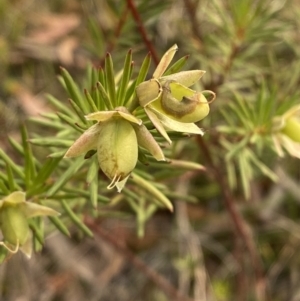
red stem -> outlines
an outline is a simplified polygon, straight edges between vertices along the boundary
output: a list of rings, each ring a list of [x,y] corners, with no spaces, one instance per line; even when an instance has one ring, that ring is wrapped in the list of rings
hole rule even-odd
[[[142,38],[148,49],[151,54],[152,57],[155,64],[158,65],[159,61],[159,59],[154,47],[149,38],[147,34],[147,32],[144,25],[139,13],[135,5],[133,0],[127,0],[127,4],[136,23],[142,37]]]

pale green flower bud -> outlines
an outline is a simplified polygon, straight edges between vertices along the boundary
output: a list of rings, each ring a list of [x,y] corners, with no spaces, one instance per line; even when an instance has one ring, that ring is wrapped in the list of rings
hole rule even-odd
[[[124,186],[131,172],[134,168],[137,162],[138,154],[138,145],[146,150],[153,155],[153,157],[160,161],[166,160],[160,147],[146,127],[142,124],[142,120],[129,113],[125,107],[118,107],[111,111],[100,111],[92,113],[86,116],[86,119],[97,121],[97,124],[93,125],[80,136],[68,150],[65,155],[66,158],[79,156],[97,148],[98,159],[100,167],[107,177],[112,181],[108,187],[108,189],[116,187],[120,193]]]
[[[29,236],[29,228],[26,216],[18,206],[14,205],[9,205],[5,204],[0,211],[0,225],[2,232],[4,240],[5,241],[15,246],[22,246],[27,240]]]
[[[285,120],[285,124],[281,131],[283,133],[287,136],[292,140],[296,142],[300,142],[300,121],[298,118],[294,117],[291,117]]]
[[[276,116],[273,118],[272,135],[273,140],[275,149],[277,153],[280,157],[284,157],[284,149],[292,156],[296,157],[300,159],[300,105],[296,105],[287,110],[282,116]]]
[[[100,167],[107,177],[111,179],[112,181],[108,188],[113,188],[120,182],[128,177],[136,165],[138,157],[138,148],[137,137],[134,129],[130,122],[122,118],[112,118],[107,121],[102,123],[98,138],[97,151],[98,159]]]
[[[29,257],[31,256],[32,245],[31,238],[31,233],[29,228],[28,219],[32,217],[39,216],[46,216],[44,215],[52,216],[59,215],[59,213],[48,207],[37,204],[30,202],[25,202],[25,193],[20,191],[15,191],[10,194],[0,201],[0,227],[4,240],[0,245],[2,245],[11,252],[14,253],[21,249],[21,251]]]

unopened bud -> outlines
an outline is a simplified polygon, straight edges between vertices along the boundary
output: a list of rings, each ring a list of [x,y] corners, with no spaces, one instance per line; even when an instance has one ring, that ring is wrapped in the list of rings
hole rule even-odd
[[[138,157],[138,147],[136,134],[130,122],[122,118],[113,118],[103,123],[102,122],[99,134],[97,149],[98,160],[100,167],[107,177],[111,179],[112,181],[108,188],[112,188],[119,182],[125,179],[135,167]]]
[[[2,233],[5,241],[11,244],[16,246],[18,245],[22,246],[27,240],[29,236],[29,228],[27,219],[25,215],[21,209],[18,206],[6,204],[0,209],[0,220]]]
[[[294,117],[291,117],[285,120],[285,124],[281,131],[283,133],[287,136],[292,140],[296,142],[300,142],[300,122],[298,118]]]

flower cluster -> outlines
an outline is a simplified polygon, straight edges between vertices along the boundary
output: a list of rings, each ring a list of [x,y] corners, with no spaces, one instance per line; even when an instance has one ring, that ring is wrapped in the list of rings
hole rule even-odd
[[[130,113],[126,107],[121,105],[112,110],[94,112],[86,116],[86,119],[93,120],[97,122],[82,134],[74,143],[65,154],[65,158],[76,157],[85,154],[91,150],[96,150],[100,168],[103,172],[111,181],[107,188],[110,189],[114,187],[120,192],[124,186],[128,178],[135,167],[138,159],[138,151],[139,147],[145,149],[156,159],[160,161],[166,160],[159,145],[151,134],[141,120],[134,116],[134,112]],[[175,45],[167,51],[161,60],[154,73],[152,79],[141,83],[136,88],[136,94],[139,104],[144,110],[151,121],[159,133],[170,143],[172,142],[167,133],[168,130],[187,133],[203,135],[203,131],[194,123],[208,115],[209,111],[209,102],[203,94],[211,95],[211,100],[215,99],[215,94],[211,91],[206,91],[198,92],[188,88],[198,81],[205,72],[201,70],[185,71],[176,73],[171,75],[163,76],[174,55],[177,50],[177,46]]]

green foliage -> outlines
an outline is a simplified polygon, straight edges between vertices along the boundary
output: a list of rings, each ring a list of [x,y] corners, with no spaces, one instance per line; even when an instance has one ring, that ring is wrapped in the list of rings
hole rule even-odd
[[[0,247],[0,262],[4,261],[26,241],[18,233],[31,231],[33,250],[41,251],[48,233],[57,230],[67,237],[99,236],[96,226],[107,220],[134,221],[134,229],[140,242],[147,238],[148,225],[161,215],[169,217],[174,208],[177,228],[168,219],[168,250],[178,264],[178,282],[183,293],[198,300],[282,300],[295,298],[296,290],[291,279],[300,280],[297,273],[299,204],[298,172],[300,153],[299,59],[300,51],[298,40],[300,10],[297,0],[155,1],[138,0],[119,1],[54,1],[37,4],[36,9],[26,1],[2,1],[0,5],[0,56],[2,85],[0,91],[0,183],[0,202],[15,192],[26,192],[26,203],[48,207],[60,212],[60,216],[28,217],[14,208],[0,210],[0,227],[10,248]],[[44,35],[41,41],[36,40],[40,32],[36,29],[50,26],[36,17],[40,8],[53,17],[68,18],[71,9],[81,27],[73,25],[63,34],[58,30]],[[193,122],[184,122],[175,115],[182,111],[183,98],[191,109],[197,104],[202,110]],[[39,109],[39,117],[26,107],[26,99],[45,91],[44,101],[33,100]],[[188,81],[180,71],[200,68],[207,73],[198,81],[204,73],[199,69]],[[180,101],[179,107],[161,105],[162,101]],[[1,224],[10,219],[17,220],[15,228]],[[125,154],[129,141],[131,145],[133,159]],[[117,172],[108,163],[116,160],[120,166]],[[179,45],[177,60],[169,64],[176,51],[175,43]],[[99,141],[106,141],[110,147],[100,148]],[[118,124],[123,124],[129,131],[118,131]],[[234,236],[228,228],[229,219],[234,227]],[[173,260],[162,260],[167,263],[174,269]],[[165,290],[173,301],[175,295]],[[109,121],[112,125],[103,130]],[[152,291],[143,300],[152,296]]]

